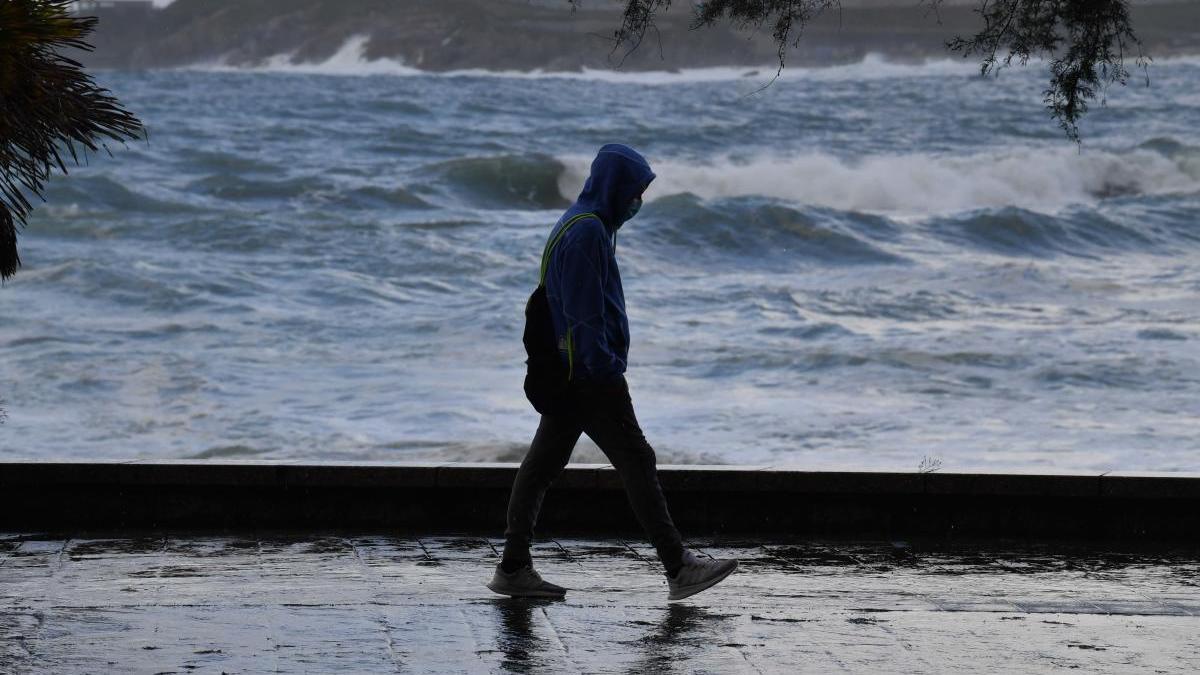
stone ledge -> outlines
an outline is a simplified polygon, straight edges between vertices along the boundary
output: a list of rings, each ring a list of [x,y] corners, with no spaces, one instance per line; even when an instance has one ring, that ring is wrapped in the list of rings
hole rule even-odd
[[[794,467],[663,465],[658,473],[677,525],[689,534],[780,533],[822,536],[1073,539],[1135,541],[1200,540],[1200,474],[1107,474],[934,473],[853,471],[809,471]],[[519,465],[511,463],[439,463],[256,461],[220,462],[125,460],[121,461],[0,462],[0,526],[62,530],[111,527],[332,528],[384,527],[425,533],[503,530],[508,495]],[[610,465],[569,465],[547,493],[540,524],[591,534],[637,531],[620,478]]]
[[[739,465],[659,465],[660,482],[667,491],[726,493],[730,492],[793,493],[828,495],[922,495],[1064,497],[1112,497],[1146,499],[1200,499],[1200,474],[1160,472],[1048,473],[990,473],[843,471],[814,471],[791,466]],[[0,486],[70,485],[276,487],[384,487],[510,488],[519,466],[515,463],[426,462],[307,462],[295,460],[259,461],[129,460],[85,461],[0,461]],[[555,490],[624,490],[616,471],[608,464],[569,464],[554,484]]]

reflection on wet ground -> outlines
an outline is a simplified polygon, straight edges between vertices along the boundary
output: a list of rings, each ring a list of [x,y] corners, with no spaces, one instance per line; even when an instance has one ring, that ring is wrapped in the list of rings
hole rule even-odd
[[[689,544],[704,555],[739,557],[740,570],[724,583],[685,602],[669,604],[652,547],[638,541],[558,539],[539,543],[534,554],[542,575],[571,589],[565,601],[520,601],[493,595],[483,587],[496,561],[499,538],[257,533],[219,536],[145,532],[135,536],[0,534],[0,672],[389,672],[798,672],[927,672],[978,669],[1007,673],[1079,668],[1089,672],[1200,672],[1200,549],[1134,550],[996,543],[944,545],[896,542],[694,541]]]

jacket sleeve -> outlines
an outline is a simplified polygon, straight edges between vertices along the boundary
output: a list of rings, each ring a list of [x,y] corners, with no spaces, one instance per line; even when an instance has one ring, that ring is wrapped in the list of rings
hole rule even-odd
[[[607,282],[607,241],[604,236],[603,227],[593,220],[585,224],[556,254],[561,275],[559,284],[562,306],[562,313],[569,333],[569,357],[574,378],[601,385],[609,384],[619,379],[621,375],[619,364],[609,344],[606,331],[604,290]]]

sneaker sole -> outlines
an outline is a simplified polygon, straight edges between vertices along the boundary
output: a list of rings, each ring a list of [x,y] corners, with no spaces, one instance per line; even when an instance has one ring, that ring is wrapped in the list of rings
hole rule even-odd
[[[680,600],[699,593],[717,584],[725,579],[737,569],[737,561],[735,560],[733,565],[725,572],[704,582],[679,589],[669,594],[668,599],[670,601]]]
[[[525,589],[514,590],[501,586],[488,583],[487,588],[495,593],[512,597],[554,598],[564,598],[566,594],[565,590],[561,592],[531,590]]]

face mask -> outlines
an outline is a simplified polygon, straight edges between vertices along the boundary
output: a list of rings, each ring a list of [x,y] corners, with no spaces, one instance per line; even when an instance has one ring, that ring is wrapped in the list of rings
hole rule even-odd
[[[633,218],[639,211],[642,205],[643,201],[641,197],[637,197],[631,202],[624,220],[627,221]]]

